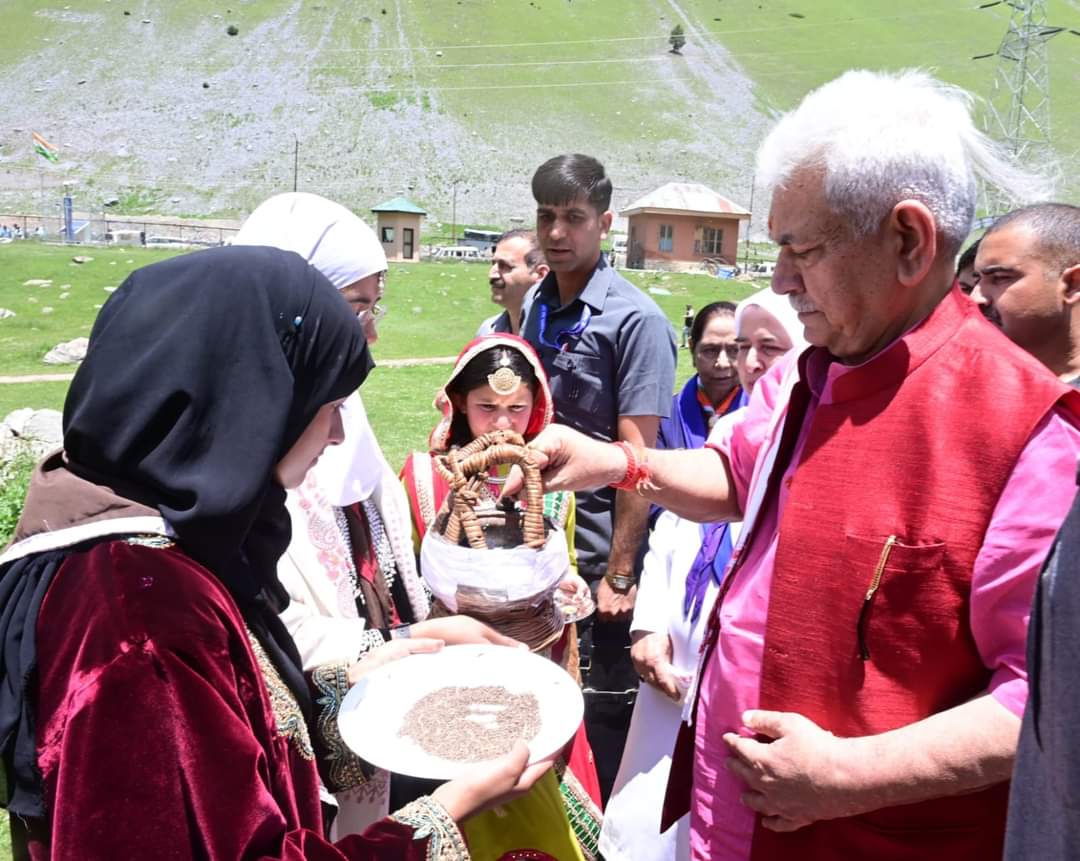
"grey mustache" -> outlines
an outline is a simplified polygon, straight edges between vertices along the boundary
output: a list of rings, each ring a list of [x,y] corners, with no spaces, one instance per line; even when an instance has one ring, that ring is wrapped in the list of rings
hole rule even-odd
[[[816,306],[813,302],[803,295],[789,294],[788,299],[791,306],[798,313],[810,313],[818,310]]]

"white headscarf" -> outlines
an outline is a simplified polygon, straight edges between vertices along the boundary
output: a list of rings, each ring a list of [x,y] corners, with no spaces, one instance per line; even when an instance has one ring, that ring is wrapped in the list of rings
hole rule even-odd
[[[740,330],[741,322],[745,309],[752,305],[758,306],[774,317],[791,339],[793,348],[799,354],[809,345],[804,336],[804,328],[796,312],[786,297],[776,293],[770,288],[765,288],[738,303],[735,313],[735,327],[737,337],[741,334]]]
[[[387,269],[387,259],[374,231],[356,215],[341,205],[314,194],[294,192],[277,195],[265,201],[255,209],[241,227],[233,244],[270,246],[298,253],[325,276],[340,290],[361,279]],[[317,482],[331,505],[342,507],[367,499],[379,485],[384,470],[389,468],[373,434],[360,395],[354,392],[342,405],[342,416],[345,438],[341,444],[326,449],[313,469]]]
[[[313,469],[317,481],[332,506],[343,507],[367,499],[375,490],[386,473],[390,469],[371,429],[361,397],[355,392],[343,404],[341,410],[345,438],[341,444],[327,447]]]
[[[271,246],[298,253],[330,280],[339,290],[363,278],[387,269],[386,255],[374,231],[355,214],[343,206],[315,194],[292,192],[278,195],[266,200],[255,209],[244,223],[234,241],[236,245]]]

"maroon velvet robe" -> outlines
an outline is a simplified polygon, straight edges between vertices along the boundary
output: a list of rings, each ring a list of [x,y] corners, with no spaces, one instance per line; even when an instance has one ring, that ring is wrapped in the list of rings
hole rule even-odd
[[[324,838],[315,765],[293,738],[278,731],[268,692],[236,605],[219,581],[175,547],[157,548],[115,540],[70,556],[57,574],[42,605],[37,624],[39,677],[36,691],[39,765],[43,774],[48,822],[32,823],[31,858],[126,859],[424,859],[429,840],[414,840],[412,827],[388,818],[333,845]]]

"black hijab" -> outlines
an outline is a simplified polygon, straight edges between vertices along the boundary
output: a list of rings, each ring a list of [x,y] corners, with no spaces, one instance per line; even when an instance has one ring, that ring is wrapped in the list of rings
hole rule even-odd
[[[63,420],[66,467],[79,478],[121,490],[124,496],[158,510],[175,531],[178,544],[219,579],[235,599],[245,619],[310,718],[309,697],[296,648],[277,616],[289,600],[276,575],[276,563],[291,539],[284,489],[272,481],[273,468],[300,436],[322,405],[355,392],[373,365],[354,313],[328,280],[294,253],[259,247],[231,247],[187,254],[135,271],[107,301],[93,325],[87,354],[68,391]],[[27,816],[44,816],[41,780],[36,765],[34,717],[26,690],[34,672],[36,616],[51,579],[72,548],[20,558],[0,568],[0,646],[4,651],[0,680],[0,751],[7,769],[10,811]]]

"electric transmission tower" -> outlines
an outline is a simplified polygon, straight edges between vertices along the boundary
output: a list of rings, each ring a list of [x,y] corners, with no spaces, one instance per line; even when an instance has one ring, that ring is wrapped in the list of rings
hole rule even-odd
[[[975,60],[998,57],[997,66],[984,120],[986,134],[1002,143],[1010,154],[1021,164],[1043,164],[1050,155],[1051,133],[1049,63],[1047,45],[1050,39],[1063,32],[1080,35],[1079,31],[1047,24],[1045,0],[996,0],[981,4],[979,9],[1005,5],[1012,9],[1005,35],[996,51],[976,56]],[[983,203],[988,214],[996,212],[1007,202],[993,199],[993,190],[988,190],[989,197]]]

